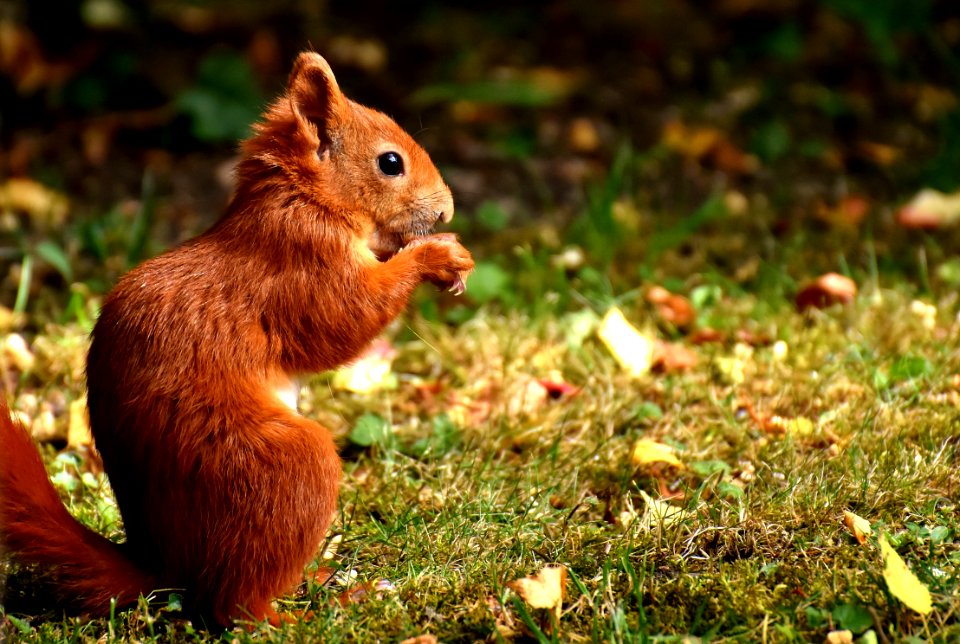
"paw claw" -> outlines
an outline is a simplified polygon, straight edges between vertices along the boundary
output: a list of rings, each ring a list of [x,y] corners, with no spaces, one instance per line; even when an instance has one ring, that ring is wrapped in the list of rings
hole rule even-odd
[[[465,280],[466,282],[466,275],[462,272],[457,275],[454,281],[451,285],[448,290],[449,292],[453,293],[454,296],[458,296],[464,293],[466,289]]]

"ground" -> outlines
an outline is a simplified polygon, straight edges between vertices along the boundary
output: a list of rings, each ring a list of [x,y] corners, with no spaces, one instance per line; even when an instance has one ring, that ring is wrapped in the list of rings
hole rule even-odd
[[[425,287],[358,374],[319,374],[304,385],[300,410],[335,431],[345,463],[339,515],[319,564],[337,572],[325,585],[307,584],[279,605],[291,614],[313,613],[303,624],[230,632],[238,640],[397,641],[430,634],[442,641],[717,641],[820,641],[850,630],[851,641],[952,641],[959,637],[960,372],[957,238],[960,124],[957,94],[960,18],[948,2],[911,3],[912,9],[846,0],[762,3],[730,0],[712,3],[551,3],[536,11],[505,3],[487,12],[424,2],[418,12],[374,13],[333,3],[318,12],[291,4],[261,16],[254,8],[105,3],[128,13],[105,27],[80,14],[59,33],[28,11],[16,34],[35,34],[44,64],[33,77],[4,66],[2,151],[3,201],[3,375],[9,400],[45,446],[51,473],[75,515],[104,533],[122,539],[122,524],[82,434],[83,363],[88,333],[103,295],[124,270],[213,222],[229,192],[232,147],[264,100],[282,87],[286,64],[308,41],[329,57],[346,92],[392,114],[428,148],[452,186],[459,208],[452,225],[480,261],[461,299]],[[177,598],[161,593],[108,620],[67,619],[32,595],[37,584],[23,571],[13,571],[1,628],[23,641],[218,640],[176,614]],[[563,598],[540,609],[513,584],[551,564],[566,571]],[[880,544],[888,542],[931,596],[932,610],[923,613],[886,570]],[[946,206],[906,208],[925,187],[943,192]],[[636,332],[607,333],[610,310],[619,310]],[[869,522],[870,534],[858,533],[848,512]],[[934,219],[916,226],[917,208]]]

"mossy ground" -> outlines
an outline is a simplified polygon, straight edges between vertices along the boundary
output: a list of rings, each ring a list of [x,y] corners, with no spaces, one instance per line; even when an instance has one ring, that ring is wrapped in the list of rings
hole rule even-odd
[[[215,641],[397,641],[429,632],[442,641],[550,640],[563,641],[822,641],[830,630],[849,629],[867,641],[950,641],[960,637],[957,612],[960,581],[960,440],[960,369],[958,303],[950,289],[937,284],[923,294],[908,277],[863,266],[860,292],[852,303],[798,314],[784,287],[747,289],[715,278],[709,296],[697,298],[698,325],[728,330],[728,341],[704,344],[656,322],[656,313],[638,298],[620,302],[629,320],[693,349],[699,362],[687,370],[630,378],[595,337],[576,338],[572,316],[593,306],[585,304],[551,315],[481,309],[465,322],[451,326],[413,314],[393,327],[397,388],[366,395],[336,391],[322,374],[303,391],[302,411],[332,427],[344,446],[345,471],[330,561],[339,573],[323,587],[312,583],[279,605],[293,614],[312,610],[311,619],[291,626],[211,634],[176,617],[165,594],[109,620],[64,619],[55,612],[10,614],[4,632],[23,641]],[[39,354],[37,368],[47,383],[37,394],[78,397],[82,387],[75,370],[84,348],[76,324],[49,327],[40,334],[56,349]],[[121,530],[104,484],[50,449],[51,469],[69,486],[71,509],[87,523],[118,536]],[[876,539],[884,533],[933,595],[934,611],[924,617],[905,607],[887,589]],[[569,575],[562,615],[554,625],[546,611],[528,609],[506,584],[552,563],[566,565]],[[642,436],[675,446],[684,468],[636,468],[630,461],[631,446]],[[349,431],[364,413],[386,419],[391,431],[365,447],[349,442]],[[785,272],[800,282],[812,248],[786,240],[776,253]],[[562,379],[580,390],[554,399],[526,400],[530,378]],[[645,524],[642,492],[686,510],[678,521]],[[875,533],[861,546],[842,523],[845,509],[871,521]],[[711,280],[690,278],[688,293]],[[27,390],[40,380],[32,375],[21,382]]]

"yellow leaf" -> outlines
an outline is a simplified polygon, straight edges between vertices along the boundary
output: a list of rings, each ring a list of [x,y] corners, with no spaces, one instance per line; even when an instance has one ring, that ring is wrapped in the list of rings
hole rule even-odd
[[[718,129],[705,126],[689,126],[679,121],[674,120],[667,123],[663,130],[661,141],[666,147],[684,156],[694,159],[699,159],[705,156],[719,144],[723,138],[722,132]]]
[[[67,441],[68,447],[73,448],[84,446],[88,446],[92,444],[92,437],[89,425],[87,410],[87,400],[85,395],[69,404],[69,418],[67,436]]]
[[[682,508],[672,505],[668,502],[654,499],[641,490],[640,494],[646,505],[646,510],[640,521],[640,525],[645,528],[650,529],[660,526],[666,527],[671,525],[686,518],[687,514]]]
[[[798,417],[792,418],[775,415],[770,418],[769,423],[774,430],[787,434],[791,434],[797,436],[811,436],[816,428],[815,424],[809,419],[805,417]]]
[[[31,370],[35,362],[35,357],[22,336],[15,333],[11,333],[4,338],[2,348],[4,356],[18,371],[23,372]]]
[[[553,609],[558,618],[565,593],[566,571],[565,567],[560,565],[550,565],[545,567],[536,575],[518,579],[507,584],[514,591],[532,608]]]
[[[631,455],[631,461],[635,466],[639,466],[648,464],[661,462],[683,468],[683,465],[675,455],[675,448],[649,439],[638,439],[634,445]]]
[[[639,377],[649,372],[652,364],[654,348],[654,343],[652,339],[642,334],[632,325],[628,322],[621,311],[616,307],[612,307],[606,314],[598,327],[597,334],[617,361],[634,377]]]
[[[10,210],[26,212],[32,217],[41,219],[49,225],[58,225],[62,223],[69,208],[69,202],[64,195],[29,178],[18,177],[9,179],[0,186],[0,210]]]
[[[746,364],[744,360],[734,357],[719,356],[714,359],[714,364],[720,376],[729,384],[738,385],[742,384],[746,378]]]
[[[910,570],[904,561],[889,543],[885,534],[879,542],[884,565],[883,576],[890,592],[908,607],[924,616],[932,611],[932,600],[928,589]]]
[[[872,529],[869,521],[849,511],[844,511],[844,523],[848,529],[861,546],[864,544],[868,535],[872,534]]]

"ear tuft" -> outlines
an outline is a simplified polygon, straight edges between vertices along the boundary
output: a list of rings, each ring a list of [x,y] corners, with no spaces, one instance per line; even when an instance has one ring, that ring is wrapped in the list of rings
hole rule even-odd
[[[317,128],[317,132],[321,140],[329,141],[331,132],[343,118],[347,105],[346,100],[340,90],[332,70],[326,60],[316,52],[303,52],[298,57],[294,64],[288,83],[287,92],[294,114],[303,130],[310,131],[311,124]]]

